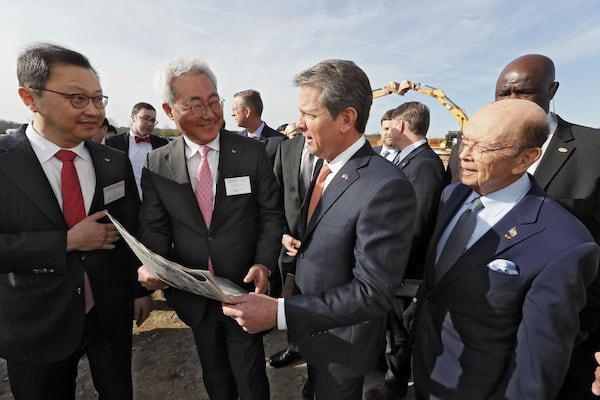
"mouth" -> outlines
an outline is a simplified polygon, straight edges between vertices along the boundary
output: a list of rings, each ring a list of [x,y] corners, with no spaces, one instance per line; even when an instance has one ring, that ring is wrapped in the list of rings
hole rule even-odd
[[[84,121],[80,122],[80,125],[84,126],[87,129],[97,129],[99,124],[99,121]]]

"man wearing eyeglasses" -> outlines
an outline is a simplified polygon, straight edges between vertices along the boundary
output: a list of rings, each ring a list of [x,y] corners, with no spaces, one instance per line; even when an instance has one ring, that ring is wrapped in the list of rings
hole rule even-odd
[[[447,186],[442,193],[436,227],[432,235],[425,265],[424,281],[417,293],[416,312],[413,329],[413,368],[417,399],[520,399],[555,399],[567,370],[575,338],[579,331],[578,313],[586,302],[585,288],[597,274],[600,249],[587,228],[564,208],[546,194],[526,170],[540,158],[549,129],[546,112],[534,102],[521,99],[508,99],[486,105],[472,116],[465,127],[459,150],[461,182]]]
[[[232,115],[239,127],[246,128],[240,134],[254,139],[264,144],[272,164],[274,163],[276,153],[279,146],[282,141],[287,140],[287,136],[269,127],[262,119],[263,103],[259,92],[255,90],[250,89],[235,93],[233,97]]]
[[[107,145],[118,149],[128,154],[132,165],[140,197],[142,194],[140,180],[141,182],[141,172],[147,155],[150,151],[168,144],[168,139],[152,134],[158,122],[156,118],[156,110],[150,103],[140,102],[133,106],[131,113],[131,129],[127,132],[107,137],[106,142]]]
[[[270,273],[276,269],[284,223],[277,183],[264,144],[219,129],[223,126],[223,100],[218,93],[215,74],[199,59],[179,58],[169,62],[160,69],[155,78],[155,89],[163,101],[162,109],[182,134],[168,145],[150,153],[142,173],[143,202],[140,217],[139,239],[154,252],[188,267],[207,269],[216,275],[224,277],[252,292],[267,293]],[[265,358],[262,336],[246,332],[232,319],[225,317],[219,302],[174,288],[165,288],[165,284],[152,275],[146,265],[138,269],[138,279],[147,290],[164,289],[165,296],[182,320],[191,327],[202,367],[204,385],[211,400],[268,400],[270,391],[265,368]]]
[[[75,380],[81,355],[87,354],[95,388],[102,399],[132,399],[131,354],[131,322],[134,317],[140,325],[150,313],[150,299],[147,292],[134,280],[137,263],[115,229],[105,218],[106,209],[130,230],[136,231],[139,199],[129,161],[123,153],[90,140],[104,119],[108,97],[104,96],[96,72],[84,55],[62,47],[43,43],[27,48],[17,59],[18,93],[25,106],[32,112],[32,123],[0,138],[0,313],[0,357],[6,359],[12,394],[16,400],[75,399]]]

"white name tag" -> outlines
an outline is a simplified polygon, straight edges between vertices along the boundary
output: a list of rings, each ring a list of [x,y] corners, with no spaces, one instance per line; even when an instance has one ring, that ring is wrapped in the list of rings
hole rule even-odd
[[[250,180],[249,176],[242,176],[244,177],[228,178],[224,179],[225,183],[226,195],[229,196],[237,195],[246,194],[252,193],[251,188]]]
[[[105,205],[109,204],[125,196],[125,184],[124,179],[118,182],[103,188],[104,202]]]

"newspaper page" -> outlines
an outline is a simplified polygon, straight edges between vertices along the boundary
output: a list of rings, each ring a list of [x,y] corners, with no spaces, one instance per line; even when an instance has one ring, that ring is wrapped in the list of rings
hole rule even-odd
[[[146,247],[125,229],[114,217],[107,213],[107,215],[119,232],[121,236],[129,246],[141,262],[149,268],[153,274],[170,286],[219,301],[226,302],[230,296],[236,296],[249,293],[248,292],[226,278],[214,276],[207,270],[187,268],[175,262],[168,260],[160,255],[153,252]]]

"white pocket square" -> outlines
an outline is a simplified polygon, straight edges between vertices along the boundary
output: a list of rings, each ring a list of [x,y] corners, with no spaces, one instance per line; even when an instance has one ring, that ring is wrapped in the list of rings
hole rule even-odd
[[[490,270],[509,275],[519,275],[518,267],[511,261],[503,259],[496,259],[487,264],[487,266]]]

